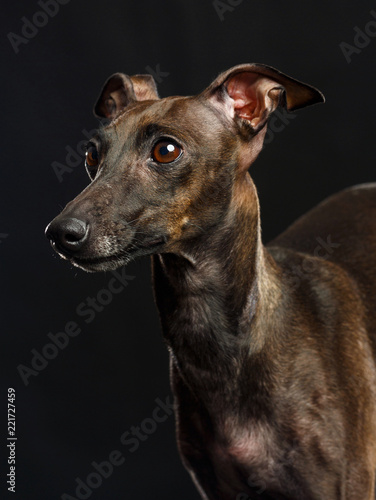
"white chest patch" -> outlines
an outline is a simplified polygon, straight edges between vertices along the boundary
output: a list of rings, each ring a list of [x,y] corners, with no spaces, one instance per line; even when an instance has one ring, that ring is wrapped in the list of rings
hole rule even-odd
[[[231,431],[225,434],[225,451],[234,462],[243,465],[261,465],[268,468],[273,465],[275,453],[275,439],[273,439],[272,432],[268,427],[255,424],[249,429],[241,428],[234,426]],[[227,424],[224,429],[228,428]]]
[[[273,438],[273,431],[265,425],[255,424],[249,429],[241,428],[233,422],[227,420],[217,440],[210,450],[211,458],[219,483],[226,489],[226,484],[230,484],[241,492],[245,484],[256,489],[259,494],[268,487],[273,487],[277,490],[281,488],[280,480],[280,469],[279,451]]]

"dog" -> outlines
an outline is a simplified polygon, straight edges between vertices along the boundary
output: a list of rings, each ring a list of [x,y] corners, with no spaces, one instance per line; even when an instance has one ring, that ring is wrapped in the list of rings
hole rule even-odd
[[[108,121],[87,144],[86,166],[91,182],[48,226],[45,233],[59,255],[85,271],[103,271],[117,268],[140,256],[151,255],[155,298],[171,360],[171,384],[174,395],[178,447],[183,461],[204,500],[375,500],[376,443],[376,184],[359,185],[334,195],[307,213],[267,246],[261,242],[259,204],[256,189],[247,171],[262,149],[269,119],[279,106],[289,111],[325,101],[320,91],[263,64],[243,64],[220,74],[209,87],[196,96],[159,98],[152,76],[115,74],[106,81],[95,107],[95,115]]]

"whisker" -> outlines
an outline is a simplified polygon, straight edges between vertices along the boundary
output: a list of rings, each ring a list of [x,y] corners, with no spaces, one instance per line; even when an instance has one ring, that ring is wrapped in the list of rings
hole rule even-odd
[[[131,225],[131,224],[140,220],[140,217],[136,217],[138,218],[131,220],[133,221],[127,221],[126,223],[127,225]]]
[[[200,226],[189,221],[188,220],[187,224],[190,225],[194,226],[201,230],[203,232],[205,232],[205,230],[201,227]]]

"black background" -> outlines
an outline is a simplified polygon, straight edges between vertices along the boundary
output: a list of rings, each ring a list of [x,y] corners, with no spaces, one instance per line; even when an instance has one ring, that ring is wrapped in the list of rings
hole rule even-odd
[[[128,266],[126,273],[135,278],[88,324],[75,312],[78,305],[107,286],[112,274],[85,274],[56,257],[44,236],[45,226],[88,182],[82,162],[59,181],[50,164],[56,161],[66,165],[66,145],[75,149],[84,138],[82,130],[99,126],[91,111],[103,82],[114,72],[143,73],[159,67],[165,74],[159,86],[161,96],[197,94],[222,71],[243,62],[259,62],[271,65],[290,75],[318,87],[326,95],[327,103],[297,112],[275,135],[250,170],[260,194],[264,241],[268,241],[299,216],[326,196],[352,184],[375,181],[375,72],[376,38],[372,38],[347,61],[341,49],[340,42],[354,43],[355,27],[364,28],[373,18],[370,12],[375,6],[374,1],[318,1],[243,0],[219,17],[211,0],[70,1],[15,53],[7,36],[11,32],[21,35],[23,15],[29,20],[41,9],[36,1],[3,2],[1,21],[1,122],[0,227],[1,297],[1,466],[6,471],[6,398],[8,386],[17,389],[17,493],[8,497],[25,500],[60,499],[64,492],[75,497],[76,477],[85,480],[93,470],[91,463],[106,461],[113,450],[121,451],[125,459],[89,498],[106,500],[129,499],[193,500],[199,497],[176,452],[173,416],[166,419],[132,454],[119,440],[123,433],[152,415],[157,397],[164,401],[169,394],[168,361],[152,296],[149,259],[140,260]],[[61,332],[68,321],[76,321],[83,331],[36,375],[30,376],[26,387],[17,371],[20,364],[31,367],[32,348],[40,352],[49,341],[47,334]],[[2,473],[1,495],[6,496],[7,486]]]

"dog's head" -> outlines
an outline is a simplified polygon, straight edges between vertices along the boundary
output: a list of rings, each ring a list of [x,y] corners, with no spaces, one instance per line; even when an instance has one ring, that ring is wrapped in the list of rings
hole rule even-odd
[[[171,97],[159,99],[154,81],[150,75],[138,75],[131,77],[121,74],[112,75],[105,84],[94,110],[96,115],[109,121],[87,144],[86,166],[91,182],[47,227],[46,233],[56,251],[75,265],[88,271],[109,270],[124,264],[134,257],[156,253],[183,253],[210,236],[213,228],[225,220],[235,209],[237,188],[247,181],[247,169],[261,151],[269,117],[280,106],[292,110],[323,101],[322,93],[312,87],[292,79],[272,68],[255,63],[235,67],[222,74],[202,93],[193,97]]]

